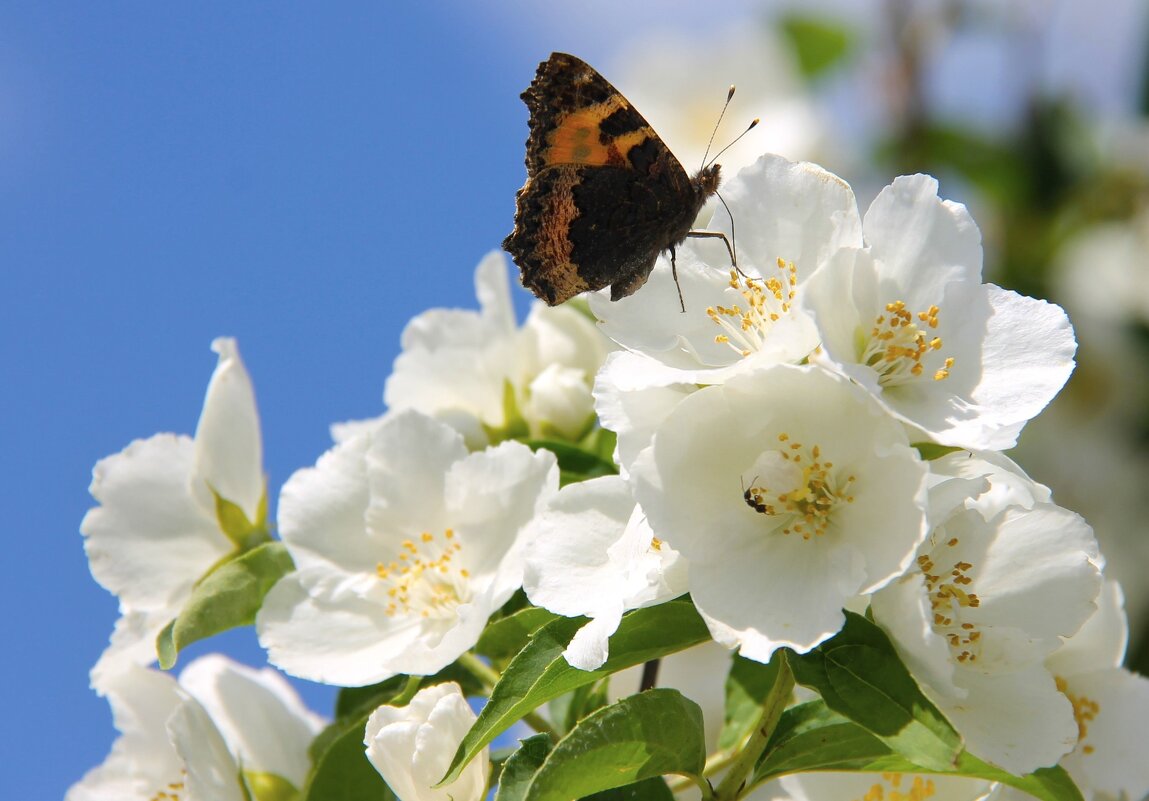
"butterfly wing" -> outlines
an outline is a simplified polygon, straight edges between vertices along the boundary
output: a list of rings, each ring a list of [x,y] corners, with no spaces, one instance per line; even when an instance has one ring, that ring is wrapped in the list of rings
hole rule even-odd
[[[521,269],[523,284],[552,306],[582,292],[612,285],[612,300],[630,294],[644,283],[659,253],[683,239],[705,198],[649,124],[614,87],[585,62],[566,54],[556,53],[540,65],[534,81],[522,95],[530,113],[530,133],[527,144],[527,182],[518,193],[515,228],[503,243]]]

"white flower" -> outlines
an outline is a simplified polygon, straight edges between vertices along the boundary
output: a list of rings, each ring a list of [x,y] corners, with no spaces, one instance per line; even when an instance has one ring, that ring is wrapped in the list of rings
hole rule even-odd
[[[1091,616],[1100,584],[1100,558],[1091,530],[1080,517],[1048,502],[1044,487],[1024,488],[1024,475],[1003,459],[992,463],[959,452],[930,463],[936,476],[953,476],[965,489],[978,472],[988,481],[987,488],[965,501],[942,481],[931,489],[931,514],[936,526],[920,550],[914,571],[873,595],[871,606],[875,620],[890,633],[899,652],[923,690],[961,733],[970,752],[1017,774],[1052,764],[1074,744],[1076,729],[1071,711],[1042,661]]]
[[[166,797],[205,801],[235,801],[255,797],[286,797],[285,792],[299,790],[310,766],[307,749],[321,721],[305,709],[284,679],[268,670],[254,671],[215,654],[190,662],[178,682],[171,675],[132,664],[116,675],[107,675],[104,688],[120,735],[104,763],[91,771],[68,791],[67,801],[148,801]]]
[[[1144,758],[1144,747],[1149,738],[1149,679],[1121,668],[1128,634],[1120,587],[1114,581],[1107,581],[1098,600],[1098,612],[1058,651],[1047,660],[1047,666],[1056,678],[1059,687],[1072,704],[1078,732],[1076,747],[1061,762],[1087,799],[1103,796],[1139,799],[1149,794],[1149,763]]]
[[[535,303],[522,329],[516,327],[504,255],[493,251],[476,267],[475,284],[481,311],[432,309],[412,319],[402,334],[402,350],[387,381],[383,398],[391,410],[415,409],[447,421],[464,433],[473,449],[511,436],[555,436],[576,440],[594,424],[590,387],[595,372],[605,357],[609,343],[597,332],[590,318],[572,306],[551,308]]]
[[[475,643],[489,616],[521,585],[526,526],[558,486],[558,471],[553,454],[510,442],[469,455],[461,435],[447,425],[413,411],[399,412],[335,445],[314,467],[296,472],[280,491],[279,529],[298,569],[279,581],[266,597],[256,622],[259,636],[272,662],[295,676],[346,686],[366,685],[400,673],[427,675],[447,666]]]
[[[667,256],[661,256],[643,292],[612,303],[604,292],[590,295],[588,299],[604,333],[627,349],[651,358],[666,376],[660,383],[680,382],[714,384],[735,373],[766,364],[802,361],[818,344],[817,333],[807,315],[796,304],[803,282],[839,248],[861,246],[861,224],[853,194],[847,183],[813,164],[793,163],[776,156],[764,156],[729,182],[722,192],[737,225],[735,241],[740,268],[750,279],[732,271],[728,252],[720,241],[688,239],[677,251],[677,270],[686,312],[681,312]],[[711,227],[730,233],[729,218],[723,210]]]
[[[1012,448],[1022,427],[1052,399],[1071,374],[1076,344],[1068,320],[1060,307],[981,283],[982,256],[979,231],[964,206],[937,198],[937,181],[926,175],[899,177],[876,198],[864,218],[865,250],[841,250],[808,281],[801,301],[818,323],[825,363],[869,389],[891,413],[939,443],[977,449]]]
[[[367,757],[400,801],[481,801],[484,797],[490,770],[488,749],[484,748],[466,767],[455,781],[441,788],[435,787],[447,771],[457,747],[476,719],[457,683],[445,683],[422,689],[404,707],[380,706],[374,711],[367,722],[364,741]]]
[[[656,539],[624,480],[616,476],[605,476],[563,487],[531,526],[531,542],[527,551],[524,588],[532,603],[568,617],[584,615],[592,620],[576,633],[563,655],[573,667],[594,671],[607,660],[609,636],[616,631],[624,611],[663,602],[687,592],[685,563],[673,549]]]
[[[325,724],[323,719],[306,708],[295,691],[282,675],[270,668],[254,669],[235,662],[219,654],[209,654],[192,662],[181,672],[179,682],[182,688],[198,701],[220,732],[228,750],[242,767],[249,786],[276,786],[285,783],[298,789],[302,788],[310,766],[309,745]]]
[[[636,497],[655,531],[688,559],[690,592],[716,640],[755,660],[766,662],[778,647],[788,646],[803,653],[837,632],[843,623],[842,605],[853,596],[875,590],[907,569],[927,531],[925,469],[902,430],[862,389],[819,368],[778,365],[734,377],[722,385],[704,388],[682,400],[654,435],[653,445],[640,454],[631,471]]]
[[[872,799],[948,801],[979,801],[985,798],[996,785],[987,781],[970,777],[890,773],[806,772],[782,776],[779,782],[792,801],[854,801],[858,799]]]
[[[160,630],[181,611],[196,582],[219,561],[266,534],[264,479],[261,470],[262,453],[257,411],[251,385],[233,339],[219,338],[211,345],[220,357],[208,388],[195,439],[173,434],[160,434],[131,444],[120,453],[101,460],[94,468],[90,492],[100,505],[88,511],[80,526],[93,577],[119,598],[121,615],[113,640],[93,672],[93,684],[98,687],[102,673],[115,673],[123,663],[147,664],[155,658],[154,641]],[[237,509],[245,520],[226,510]]]

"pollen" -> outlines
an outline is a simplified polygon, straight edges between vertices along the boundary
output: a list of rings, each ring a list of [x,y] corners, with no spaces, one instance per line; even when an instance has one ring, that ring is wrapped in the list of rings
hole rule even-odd
[[[960,539],[952,536],[928,555],[918,556],[917,564],[925,579],[931,607],[933,629],[948,642],[952,655],[959,663],[971,665],[977,662],[981,652],[982,632],[975,622],[965,619],[969,612],[980,607],[982,601],[977,594],[969,589],[975,581],[970,574],[976,565],[961,558],[950,562],[942,555],[960,545]],[[947,562],[950,566],[938,568]]]
[[[879,383],[884,387],[900,386],[914,382],[926,374],[926,361],[944,346],[942,338],[931,333],[938,327],[940,308],[932,304],[926,311],[912,313],[900,299],[886,304],[884,313],[877,316],[870,332],[861,360],[878,373]],[[939,366],[929,374],[935,382],[947,379],[954,365],[954,357],[945,357]]]
[[[927,777],[913,775],[908,787],[903,786],[908,776],[898,773],[881,773],[881,780],[871,785],[863,795],[858,797],[855,801],[925,801],[935,796],[937,792],[934,781]]]
[[[1071,704],[1078,729],[1078,746],[1082,754],[1092,754],[1095,750],[1094,746],[1086,743],[1090,723],[1096,719],[1101,710],[1100,703],[1086,696],[1075,694],[1069,691],[1068,683],[1063,677],[1055,676],[1056,688],[1064,694]]]
[[[391,562],[377,562],[375,575],[384,583],[385,613],[390,617],[415,615],[424,618],[453,618],[456,607],[470,599],[469,571],[453,564],[462,546],[453,530],[449,528],[438,536],[429,531],[421,532],[417,537],[404,540]]]
[[[778,274],[763,278],[748,278],[732,268],[730,272],[729,287],[740,294],[744,303],[728,307],[720,305],[707,307],[707,315],[722,331],[715,336],[715,343],[727,345],[742,357],[749,356],[762,348],[775,323],[790,312],[795,297],[797,280],[795,265],[780,258],[776,261]]]
[[[806,540],[825,535],[831,526],[835,509],[842,503],[853,503],[852,490],[857,477],[836,471],[833,462],[824,459],[819,445],[808,446],[791,438],[789,434],[779,434],[779,449],[761,457],[759,464],[773,462],[782,469],[771,469],[772,477],[755,476],[747,486],[743,480],[743,502],[756,512],[777,519],[782,534],[799,536]]]

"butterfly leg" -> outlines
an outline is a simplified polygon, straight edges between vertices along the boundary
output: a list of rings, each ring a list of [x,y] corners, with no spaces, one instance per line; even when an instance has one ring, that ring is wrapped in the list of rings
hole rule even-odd
[[[736,255],[730,240],[724,232],[720,231],[715,231],[698,229],[688,231],[687,237],[698,238],[718,238],[722,240],[726,247],[731,260],[732,266],[745,278],[749,278],[739,267],[737,263]]]
[[[675,247],[673,245],[669,248],[672,266],[672,276],[677,289],[680,302],[681,312],[685,314],[685,306],[680,283],[677,275]]]

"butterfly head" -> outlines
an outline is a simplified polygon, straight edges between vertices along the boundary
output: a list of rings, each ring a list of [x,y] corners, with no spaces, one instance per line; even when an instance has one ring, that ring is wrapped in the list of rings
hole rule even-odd
[[[696,175],[693,182],[695,186],[699,198],[703,200],[711,195],[716,194],[720,180],[720,164],[711,164],[702,168]]]

